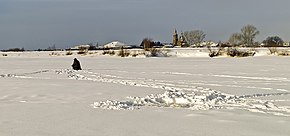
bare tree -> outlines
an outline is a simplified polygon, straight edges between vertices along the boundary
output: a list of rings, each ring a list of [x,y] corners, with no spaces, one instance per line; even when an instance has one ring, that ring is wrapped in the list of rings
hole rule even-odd
[[[154,45],[153,46],[154,43],[152,39],[150,38],[144,38],[142,41],[141,45],[139,46],[144,47],[142,48],[146,50],[153,47]]]
[[[193,31],[188,31],[184,32],[184,37],[185,35],[186,40],[188,43],[188,44],[192,45],[194,44],[198,46],[200,45],[200,44],[204,39],[206,35],[202,30],[191,30]]]
[[[236,46],[240,44],[241,40],[241,34],[239,33],[235,33],[231,35],[228,41],[231,45]]]
[[[255,42],[254,41],[255,37],[256,39],[256,35],[258,35],[260,33],[255,26],[251,25],[248,25],[244,26],[241,30],[241,40],[242,44],[245,44],[247,46],[253,46]]]

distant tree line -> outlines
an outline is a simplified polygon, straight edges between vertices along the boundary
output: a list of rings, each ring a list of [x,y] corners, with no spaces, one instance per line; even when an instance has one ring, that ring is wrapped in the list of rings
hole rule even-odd
[[[249,25],[251,24],[247,25],[246,25],[241,28],[240,32],[234,33],[230,36],[227,42],[223,43],[219,43],[218,46],[232,47],[236,46],[249,47],[255,47],[259,46],[268,47],[276,47],[283,46],[284,44],[284,42],[281,37],[277,36],[270,36],[265,39],[261,45],[259,42],[255,41],[256,37],[256,36],[260,34],[260,31],[253,25]],[[206,35],[202,30],[193,30],[189,31],[185,31],[184,34],[185,38],[189,45],[193,45],[196,47],[201,47],[201,43],[204,42]]]
[[[228,41],[229,45],[234,46],[254,47],[260,46],[265,47],[280,47],[284,45],[284,41],[278,36],[270,36],[266,38],[266,39],[262,41],[262,44],[258,43],[260,42],[255,41],[256,36],[260,33],[256,27],[252,25],[247,25],[243,27],[242,28],[240,33],[235,33],[231,35]]]
[[[63,49],[57,49],[55,44],[51,46],[50,46],[45,49],[38,49],[35,51],[59,51]]]
[[[12,48],[5,50],[0,50],[3,52],[22,52],[26,50],[23,48]]]

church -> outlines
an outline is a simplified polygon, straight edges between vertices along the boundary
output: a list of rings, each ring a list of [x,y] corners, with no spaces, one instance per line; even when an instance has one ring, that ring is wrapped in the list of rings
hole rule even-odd
[[[179,38],[178,35],[177,30],[175,29],[173,34],[172,43],[173,46],[185,47],[189,47],[189,45],[186,41],[185,37],[182,31],[181,32]]]

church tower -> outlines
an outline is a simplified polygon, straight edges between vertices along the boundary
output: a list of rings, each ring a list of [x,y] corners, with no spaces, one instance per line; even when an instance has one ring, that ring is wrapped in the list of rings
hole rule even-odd
[[[179,38],[179,40],[181,43],[185,43],[185,38],[183,33],[182,30]]]
[[[183,32],[181,30],[180,38],[179,36],[178,42],[178,46],[183,47],[188,47],[189,46],[187,42]]]
[[[174,31],[173,38],[172,42],[173,46],[177,46],[178,44],[178,36],[176,28]]]

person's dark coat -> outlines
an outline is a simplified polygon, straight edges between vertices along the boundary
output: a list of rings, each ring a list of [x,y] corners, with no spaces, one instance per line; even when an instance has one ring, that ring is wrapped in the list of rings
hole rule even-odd
[[[82,70],[81,67],[80,63],[75,57],[72,65],[72,68],[75,70]]]

